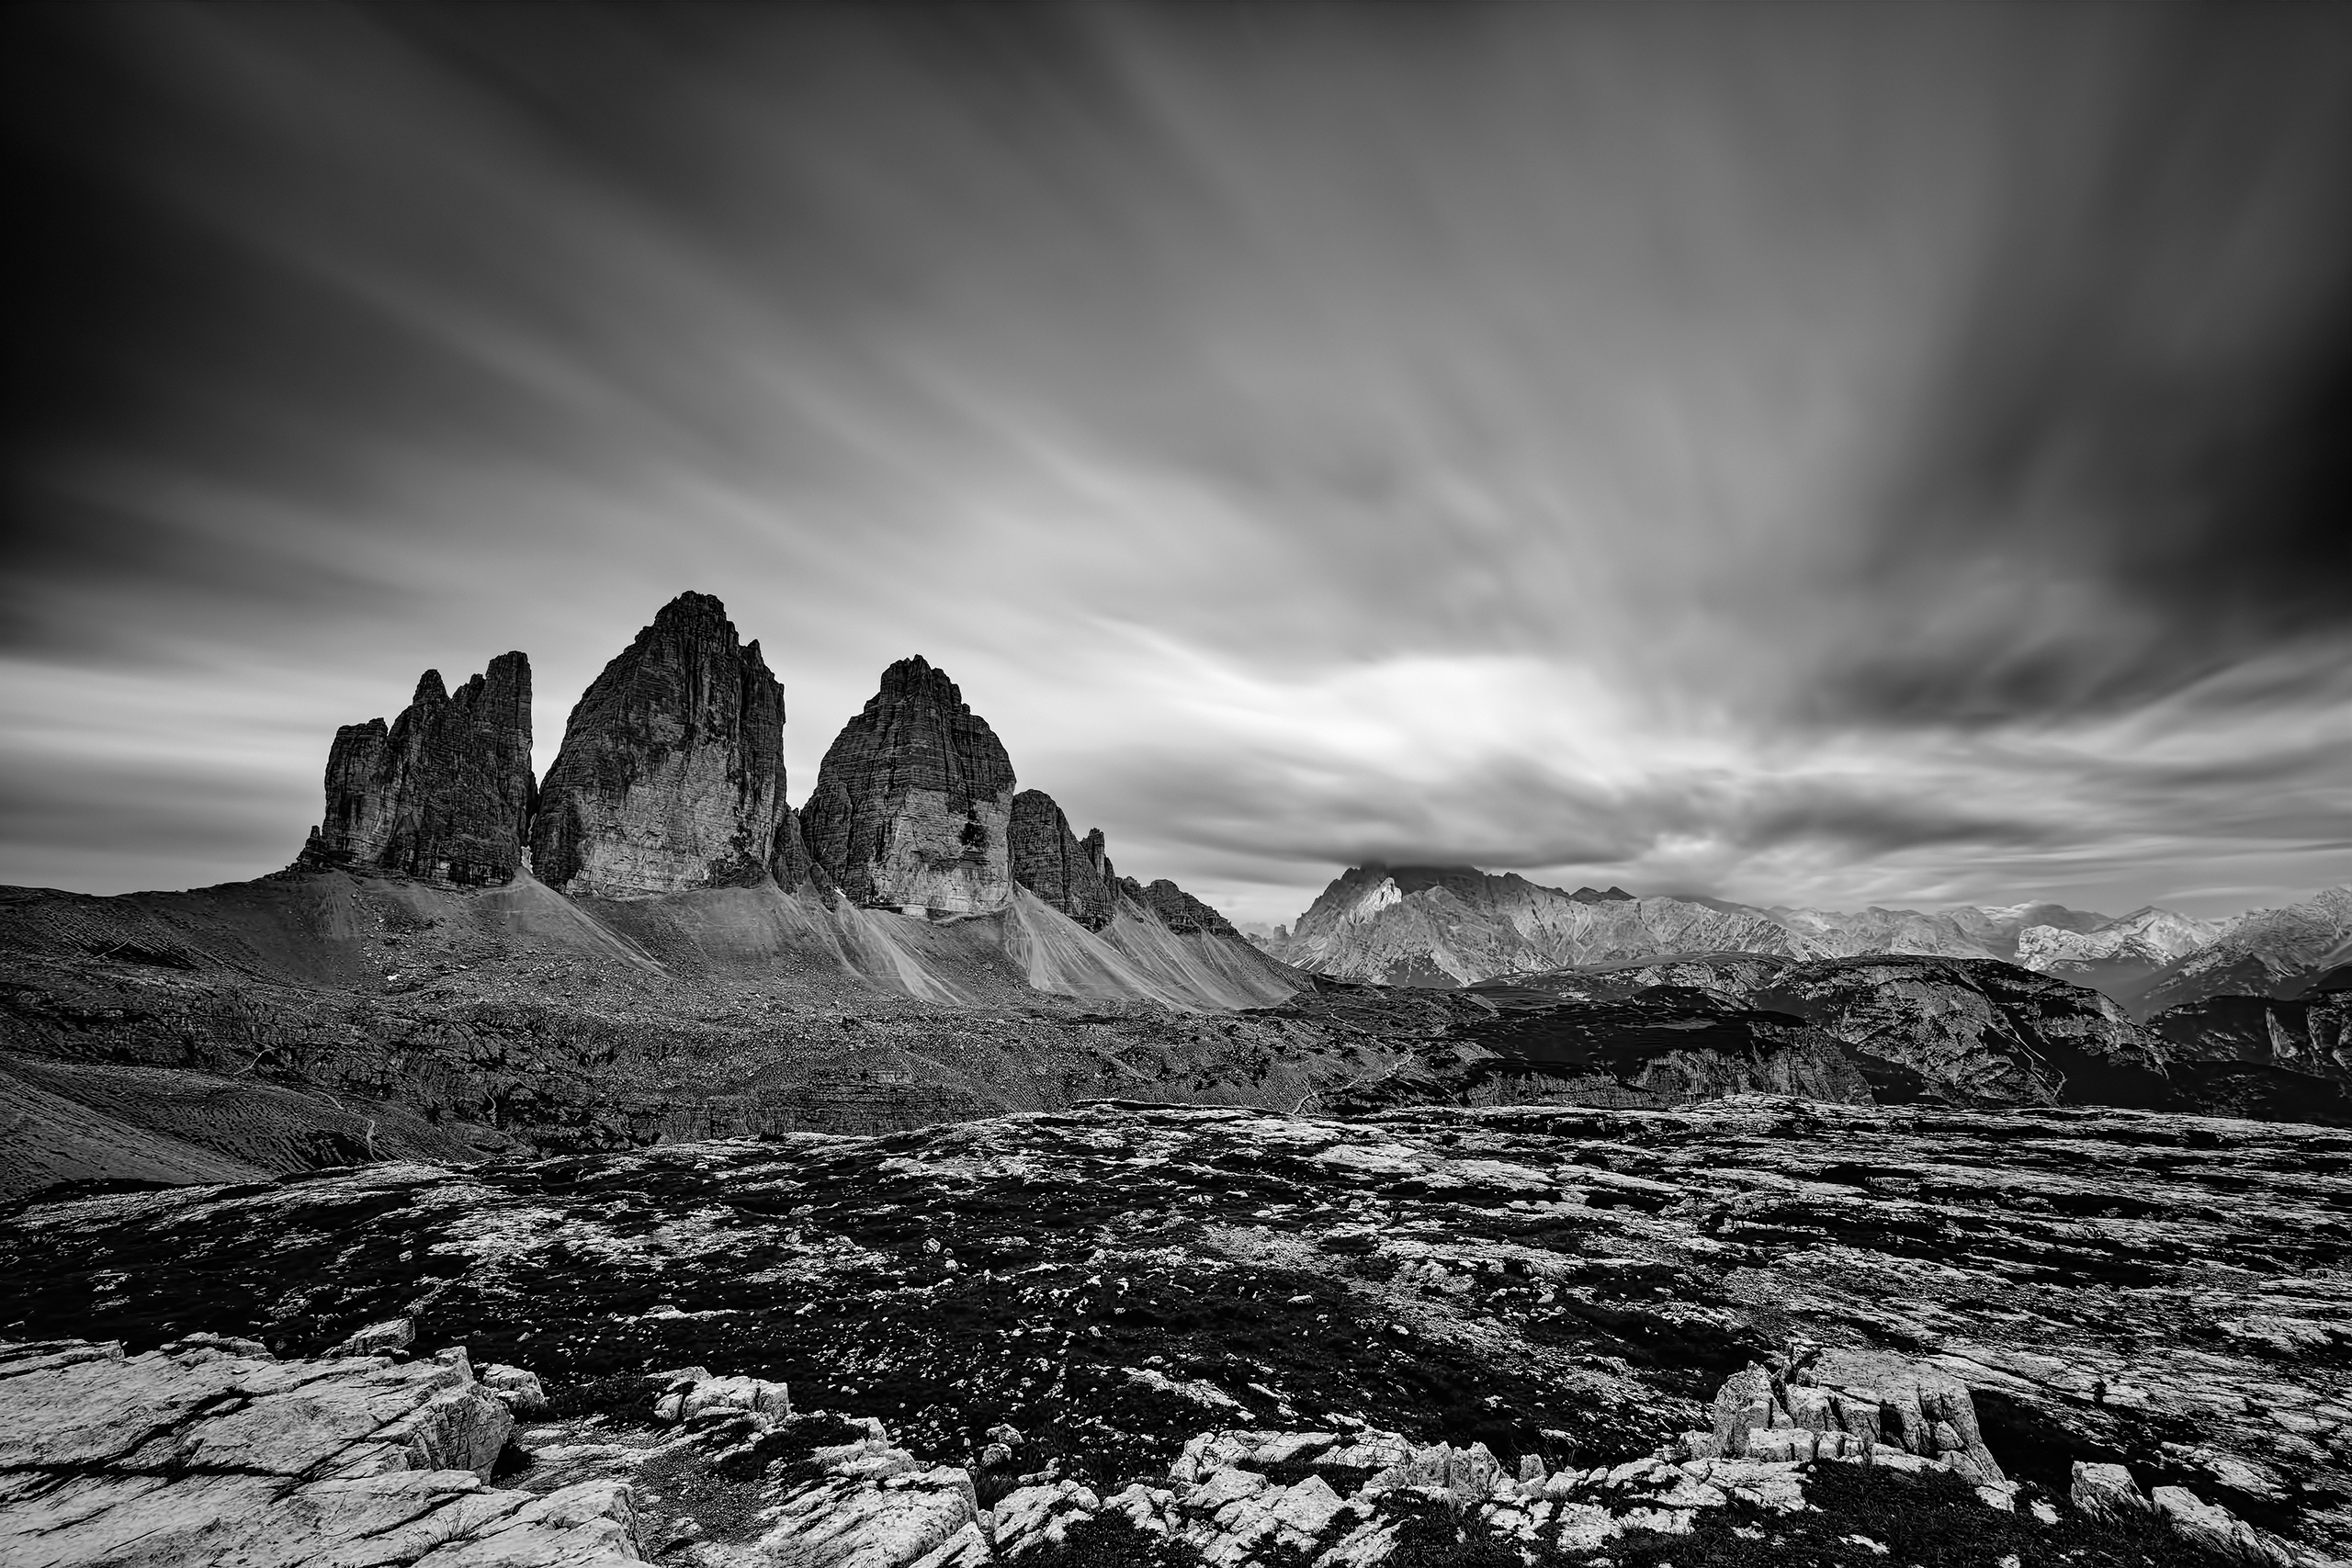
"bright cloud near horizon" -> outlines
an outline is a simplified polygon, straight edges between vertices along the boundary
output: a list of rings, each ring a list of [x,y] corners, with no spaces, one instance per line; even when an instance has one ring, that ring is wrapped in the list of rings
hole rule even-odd
[[[2204,914],[2293,900],[2352,874],[2352,16],[2297,6],[1857,6],[1703,7],[25,7],[7,18],[10,133],[25,165],[0,639],[0,880],[107,892],[246,878],[286,864],[313,820],[333,728],[400,709],[423,669],[459,681],[510,647],[532,656],[540,767],[586,682],[676,592],[715,592],[786,684],[792,799],[888,661],[918,651],[950,671],[1033,785],[1107,834],[1123,872],[1172,877],[1244,920],[1286,920],[1348,863],[1440,862],[1772,904],[2161,903]]]

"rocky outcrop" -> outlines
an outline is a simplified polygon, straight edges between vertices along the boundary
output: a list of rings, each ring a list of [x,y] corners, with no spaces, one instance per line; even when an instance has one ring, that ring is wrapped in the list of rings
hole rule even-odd
[[[504,1401],[476,1382],[462,1348],[403,1365],[377,1356],[280,1361],[254,1341],[201,1335],[141,1355],[125,1356],[123,1345],[65,1341],[0,1346],[0,1560],[44,1565],[366,1562],[386,1568],[592,1568],[643,1561],[626,1486],[594,1482],[537,1495],[486,1483],[514,1422]]]
[[[1013,886],[1008,837],[1016,780],[1009,757],[986,721],[972,712],[949,677],[917,656],[893,664],[884,673],[878,693],[844,728],[822,760],[815,790],[801,811],[802,838],[810,855],[847,897],[858,903],[957,914],[993,912],[1008,905]]]
[[[719,600],[691,592],[673,600],[591,685],[571,713],[561,749],[543,782],[531,839],[535,873],[541,881],[577,897],[631,898],[761,881],[767,874],[786,813],[782,756],[783,694],[754,642],[742,645]]]
[[[1065,814],[1048,795],[1035,789],[1021,792],[1012,798],[1008,832],[1010,863],[1013,879],[1049,906],[1091,930],[1100,931],[1113,917],[1116,897],[1101,829],[1091,829],[1082,841],[1071,831]]]
[[[1803,1461],[1839,1458],[1919,1464],[1951,1471],[1989,1493],[1987,1500],[2007,1508],[2013,1489],[1984,1440],[1968,1385],[1944,1369],[1890,1353],[1842,1348],[1807,1350],[1778,1367],[1753,1364],[1725,1382],[1713,1401],[1713,1431],[1686,1434],[1678,1447],[1690,1457],[1746,1457]]]
[[[2160,1037],[2132,1022],[2119,1004],[2095,991],[1995,960],[1892,954],[1797,962],[1750,953],[1681,955],[1650,964],[1623,964],[1531,977],[1474,990],[1505,1002],[1520,995],[1604,1001],[1641,1000],[1686,989],[1726,1006],[1765,1010],[1810,1022],[1837,1039],[1871,1078],[1881,1099],[1932,1098],[1962,1104],[2094,1103],[2188,1109],[2169,1074],[2173,1055]],[[1898,1079],[1912,1087],[1891,1096],[1886,1089]]]
[[[1205,933],[1239,942],[1246,940],[1221,913],[1164,877],[1148,884],[1117,875],[1107,855],[1105,837],[1098,828],[1079,840],[1058,806],[1043,791],[1028,790],[1013,797],[1010,829],[1011,857],[1015,880],[1052,908],[1091,930],[1101,931],[1114,920],[1123,901],[1178,936]]]
[[[1868,1105],[1878,1098],[1861,1065],[1831,1035],[1789,1016],[1728,1006],[1701,992],[1657,987],[1628,1000],[1507,1007],[1458,1021],[1394,1070],[1331,1098],[1334,1107],[1360,1111],[1417,1105],[1575,1105],[1671,1107],[1756,1091],[1825,1100]],[[1917,1098],[1918,1079],[1904,1074],[1905,1081],[1890,1099]]]
[[[326,769],[324,818],[304,848],[302,864],[387,872],[469,886],[505,883],[521,864],[535,796],[531,770],[531,669],[523,652],[508,652],[450,694],[436,670],[421,676],[411,703],[388,728],[380,717],[337,730]]]
[[[1120,894],[1150,912],[1156,919],[1179,935],[1203,931],[1242,941],[1240,934],[1220,912],[1187,893],[1170,879],[1157,879],[1147,886],[1131,877],[1121,877],[1114,884]]]
[[[2352,972],[2339,971],[2323,977],[2301,998],[2214,995],[2166,1010],[2147,1020],[2147,1030],[2163,1040],[2173,1060],[2172,1076],[2185,1102],[2212,1114],[2297,1121],[2334,1126],[2352,1125]]]
[[[2242,1062],[2280,1067],[2352,1087],[2352,984],[2340,984],[2295,999],[2220,995],[2170,1009],[2149,1019],[2145,1027],[2166,1042],[2178,1060],[2204,1062]]]
[[[2163,1043],[2131,1022],[2118,1005],[2101,994],[1996,961],[1888,955],[1830,960],[1789,966],[1747,995],[1747,1005],[1785,1012],[1814,1022],[1851,1047],[1918,1073],[1943,1098],[1964,1103],[2096,1103],[2155,1107],[2173,1103]]]

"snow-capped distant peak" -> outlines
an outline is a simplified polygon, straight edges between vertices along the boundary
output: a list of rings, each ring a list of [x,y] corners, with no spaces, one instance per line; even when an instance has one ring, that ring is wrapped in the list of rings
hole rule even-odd
[[[2017,962],[2024,967],[2046,972],[2055,964],[2128,961],[2161,966],[2209,944],[2222,930],[2222,922],[2208,921],[2149,905],[2087,932],[2039,924],[2026,927],[2018,933]]]

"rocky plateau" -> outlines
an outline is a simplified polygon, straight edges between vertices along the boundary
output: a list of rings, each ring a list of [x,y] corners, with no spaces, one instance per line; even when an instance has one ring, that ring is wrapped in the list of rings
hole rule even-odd
[[[1107,1103],[863,1138],[806,1134],[458,1167],[390,1163],[245,1184],[51,1200],[17,1211],[0,1235],[14,1348],[0,1364],[0,1540],[11,1563],[194,1562],[832,1563],[1456,1563],[2335,1564],[2352,1549],[2352,1142],[2319,1129],[2120,1110],[1887,1108],[1747,1095],[1692,1110],[1425,1107],[1343,1119]]]

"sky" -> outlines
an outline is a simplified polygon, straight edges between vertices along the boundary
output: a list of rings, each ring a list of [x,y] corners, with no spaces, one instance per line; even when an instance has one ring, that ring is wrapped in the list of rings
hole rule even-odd
[[[2058,899],[2115,914],[2150,901],[2203,915],[2290,901],[2352,876],[2352,10],[2317,6],[1636,6],[886,7],[14,6],[1,20],[14,229],[0,605],[0,881],[106,892],[240,880],[288,863],[314,819],[334,727],[397,712],[426,667],[457,682],[510,648],[531,655],[542,770],[584,684],[678,591],[715,592],[786,683],[791,799],[890,660],[919,651],[952,673],[1014,760],[1133,875],[1171,877],[1244,921],[1287,920],[1349,863],[1467,863],[1549,880],[1823,908]]]

